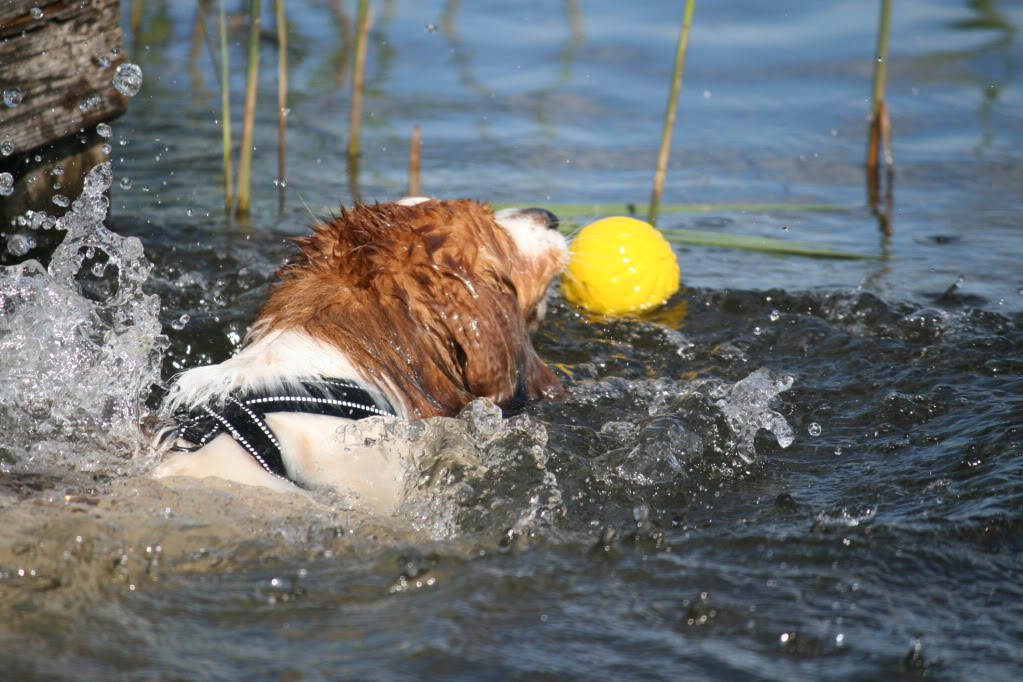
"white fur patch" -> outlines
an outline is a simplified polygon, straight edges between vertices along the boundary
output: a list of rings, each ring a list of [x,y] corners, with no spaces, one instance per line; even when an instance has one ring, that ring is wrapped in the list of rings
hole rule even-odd
[[[493,213],[495,222],[509,233],[521,253],[526,256],[532,258],[549,254],[551,249],[565,254],[567,259],[567,243],[564,237],[557,230],[551,229],[531,215],[518,208],[506,208]]]
[[[405,197],[394,202],[395,204],[403,206],[414,206],[432,200],[432,198],[428,197],[416,196],[418,197]]]
[[[236,391],[260,391],[285,392],[296,390],[301,381],[322,377],[354,380],[369,388],[368,382],[341,351],[317,340],[303,331],[286,330],[271,333],[245,348],[236,356],[219,364],[193,368],[179,375],[176,379],[167,400],[167,407],[171,412],[181,407],[195,408],[208,403],[222,403],[229,394]],[[390,400],[401,417],[405,417],[402,401]]]

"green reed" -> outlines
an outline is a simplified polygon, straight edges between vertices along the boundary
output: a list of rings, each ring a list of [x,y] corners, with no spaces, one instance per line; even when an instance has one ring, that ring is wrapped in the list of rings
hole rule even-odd
[[[415,125],[413,129],[410,144],[408,176],[408,183],[407,196],[419,196],[420,192],[421,141],[421,130],[419,125]]]
[[[261,21],[261,0],[250,0],[249,33],[247,61],[247,74],[239,164],[239,170],[235,214],[236,218],[243,219],[248,217],[250,208],[251,181],[254,123],[259,71],[259,45]]]
[[[695,0],[686,0],[676,51],[671,86],[665,114],[660,146],[649,208],[648,219],[650,223],[656,224],[658,209],[663,188],[670,151],[672,134],[676,118],[678,97],[680,91],[686,52],[695,4]]]
[[[229,53],[227,37],[227,24],[224,0],[220,0],[218,15],[218,28],[220,47],[220,74],[222,117],[222,139],[224,174],[224,189],[225,211],[230,216],[233,203],[233,179],[231,114],[229,84]]]
[[[353,193],[358,194],[357,170],[360,151],[361,117],[365,78],[365,67],[369,28],[372,20],[372,9],[369,4],[368,0],[359,0],[357,12],[357,25],[355,51],[355,55],[353,67],[350,124],[347,152],[348,156],[349,178]],[[353,200],[358,200],[358,196],[353,196]]]
[[[287,26],[283,0],[275,0],[275,18],[278,46],[278,169],[279,209],[283,208],[286,184],[286,128],[287,106],[288,77],[287,64]]]
[[[883,154],[884,164],[889,174],[888,190],[891,189],[891,175],[894,167],[889,116],[885,98],[885,90],[887,70],[891,4],[890,0],[881,0],[873,75],[871,115],[865,164],[868,176],[868,200],[871,205],[877,205],[880,191],[879,161]]]

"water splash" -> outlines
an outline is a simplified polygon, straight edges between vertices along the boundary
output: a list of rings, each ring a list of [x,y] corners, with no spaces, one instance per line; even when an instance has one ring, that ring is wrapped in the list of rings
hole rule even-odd
[[[756,457],[754,439],[758,431],[763,429],[772,433],[780,447],[787,448],[794,440],[793,430],[782,415],[767,406],[778,395],[791,387],[794,381],[791,376],[777,374],[765,368],[761,368],[729,387],[720,388],[712,393],[736,440],[736,453],[747,463],[752,463]]]
[[[566,512],[557,478],[548,469],[547,431],[542,424],[525,415],[503,420],[500,408],[485,399],[477,399],[466,406],[457,418],[434,418],[412,422],[389,420],[379,432],[379,443],[392,453],[398,453],[408,461],[405,500],[399,514],[419,530],[438,537],[450,537],[466,532],[504,530],[508,539],[518,542],[539,530],[553,526]]]
[[[109,164],[104,163],[90,170],[82,193],[65,216],[56,220],[55,228],[67,230],[63,243],[56,248],[48,268],[34,260],[0,269],[0,471],[89,470],[124,471],[126,459],[146,442],[138,425],[146,413],[145,399],[157,379],[165,342],[158,319],[159,299],[142,291],[151,268],[138,238],[115,235],[103,225],[109,203],[104,193],[110,187],[112,176]],[[103,263],[103,278],[96,277],[95,263]]]

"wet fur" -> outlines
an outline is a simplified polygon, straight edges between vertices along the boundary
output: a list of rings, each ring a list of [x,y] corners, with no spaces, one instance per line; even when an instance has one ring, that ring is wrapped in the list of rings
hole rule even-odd
[[[526,263],[509,233],[495,224],[490,208],[475,201],[430,201],[409,207],[396,204],[362,205],[335,218],[315,224],[313,235],[296,240],[301,251],[284,267],[253,332],[253,343],[274,331],[299,328],[325,344],[338,349],[365,373],[365,379],[386,393],[397,393],[411,417],[452,416],[474,397],[487,397],[506,408],[543,397],[558,397],[563,391],[557,378],[540,360],[530,342],[526,318],[543,300],[555,263]]]

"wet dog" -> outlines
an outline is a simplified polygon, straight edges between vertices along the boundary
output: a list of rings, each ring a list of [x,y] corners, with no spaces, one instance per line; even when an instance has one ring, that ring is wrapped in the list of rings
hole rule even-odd
[[[539,208],[492,210],[485,204],[467,200],[408,198],[391,204],[361,205],[313,225],[313,234],[296,240],[299,251],[282,269],[239,354],[223,363],[192,369],[176,377],[164,406],[176,423],[165,430],[162,441],[170,449],[155,475],[210,476],[282,490],[328,486],[353,494],[366,508],[386,513],[401,502],[405,464],[379,447],[344,447],[335,434],[352,421],[381,414],[407,419],[454,415],[474,398],[485,396],[506,410],[515,410],[536,399],[560,397],[563,387],[535,353],[528,334],[544,316],[549,284],[567,265],[568,252],[555,215]]]

